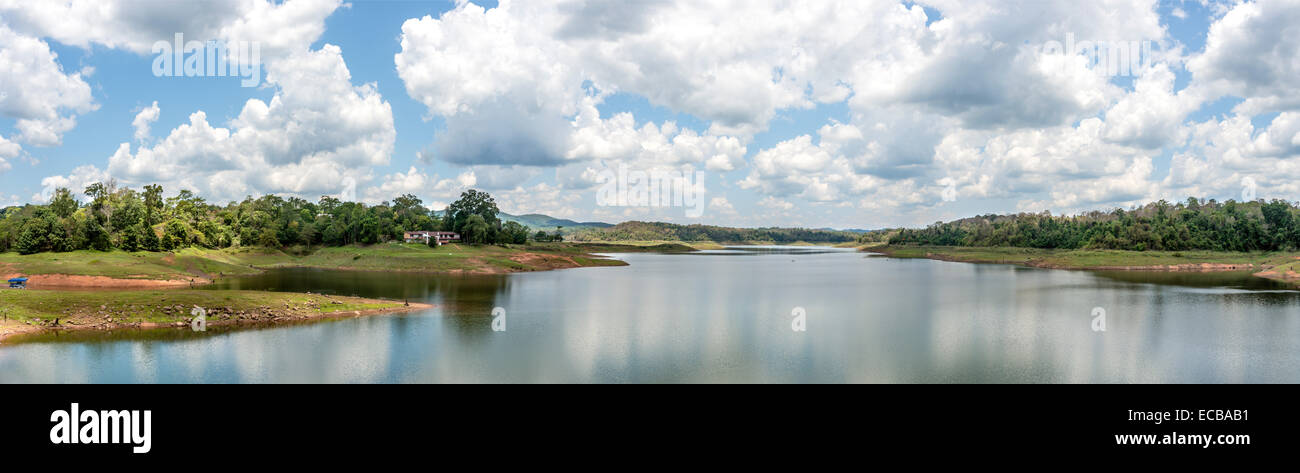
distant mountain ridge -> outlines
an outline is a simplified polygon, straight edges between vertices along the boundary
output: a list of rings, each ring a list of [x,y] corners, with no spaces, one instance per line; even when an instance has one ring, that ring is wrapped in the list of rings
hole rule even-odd
[[[613,224],[601,222],[579,222],[567,219],[560,219],[541,214],[536,214],[514,215],[503,212],[498,215],[504,221],[514,221],[537,230],[550,230],[560,226],[567,230],[574,229],[599,228],[606,228],[613,227]]]
[[[796,228],[736,228],[697,224],[683,225],[660,222],[650,222],[628,221],[609,228],[589,229],[577,232],[575,237],[577,241],[708,241],[724,243],[770,242],[775,243],[843,243],[857,240],[859,234],[849,232]]]
[[[500,211],[498,215],[503,222],[514,221],[535,230],[553,231],[557,226],[563,227],[563,231],[567,234],[580,230],[597,229],[606,229],[629,223],[648,223],[646,222],[624,222],[618,225],[604,222],[580,222],[568,219],[561,219],[542,214],[535,213],[531,214],[516,215]],[[825,227],[807,230],[818,232],[863,234],[875,231],[864,229],[839,229]],[[763,227],[750,229],[730,227],[712,227],[736,230],[772,230],[776,227]],[[665,222],[652,222],[657,224],[683,226],[687,225],[669,224]],[[443,211],[433,211],[436,216],[442,216]]]
[[[504,222],[512,221],[528,227],[535,231],[537,230],[552,231],[559,225],[567,233],[574,230],[611,228],[614,224],[599,222],[579,222],[567,219],[560,219],[541,214],[532,214],[516,215],[500,211],[497,216]],[[442,217],[445,211],[432,211],[434,216]]]

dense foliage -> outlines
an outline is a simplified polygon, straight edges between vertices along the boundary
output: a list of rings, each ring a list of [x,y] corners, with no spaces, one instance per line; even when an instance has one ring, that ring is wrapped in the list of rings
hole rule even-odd
[[[1130,210],[1117,209],[1109,212],[1094,211],[1074,216],[1053,216],[1048,214],[987,215],[932,225],[924,229],[899,229],[889,240],[890,244],[990,247],[1015,247],[1076,249],[1163,250],[1271,251],[1300,249],[1300,209],[1288,202],[1277,200],[1271,202],[1201,201],[1190,197],[1186,202],[1172,204],[1163,200]]]
[[[574,239],[580,241],[690,241],[791,243],[795,242],[824,243],[851,242],[858,237],[853,233],[836,231],[788,228],[731,228],[696,224],[692,225],[681,225],[657,222],[634,222],[625,222],[609,228],[583,230],[574,235]]]
[[[531,229],[514,222],[502,223],[492,196],[475,190],[467,191],[440,216],[424,207],[420,199],[410,194],[373,206],[327,196],[314,203],[295,197],[286,198],[270,195],[222,206],[210,204],[186,189],[173,197],[164,198],[161,186],[145,186],[142,191],[118,187],[112,182],[90,184],[83,193],[89,202],[82,203],[69,189],[58,189],[47,204],[5,208],[0,213],[0,252],[15,251],[26,254],[48,251],[60,252],[87,249],[106,251],[114,248],[130,251],[167,251],[190,246],[217,248],[236,246],[285,247],[299,245],[337,246],[401,241],[404,230],[454,231],[462,234],[467,242],[477,244],[506,243],[526,243]]]

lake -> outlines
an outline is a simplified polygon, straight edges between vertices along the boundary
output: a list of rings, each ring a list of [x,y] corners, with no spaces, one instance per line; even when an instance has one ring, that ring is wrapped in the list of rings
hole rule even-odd
[[[0,349],[0,382],[109,383],[474,383],[486,382],[667,383],[723,382],[748,383],[1249,383],[1300,382],[1300,292],[1245,274],[1086,272],[878,257],[848,250],[805,247],[747,247],[690,254],[622,254],[630,265],[492,276],[454,276],[292,269],[218,282],[216,288],[311,292],[429,302],[437,307],[424,312],[284,326],[213,330],[202,334],[180,329],[50,334]],[[1096,324],[1104,312],[1105,332]]]

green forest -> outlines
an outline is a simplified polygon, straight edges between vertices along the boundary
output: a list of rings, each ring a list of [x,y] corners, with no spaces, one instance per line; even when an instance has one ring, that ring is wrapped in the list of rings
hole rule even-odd
[[[804,242],[813,243],[837,243],[854,241],[858,235],[849,232],[790,228],[732,228],[697,224],[684,225],[656,222],[645,222],[633,221],[619,224],[613,227],[598,229],[588,229],[576,233],[573,238],[578,241],[635,241],[736,242],[759,242],[782,243]]]
[[[1128,210],[1094,211],[1072,216],[1053,216],[1049,213],[1023,213],[1011,215],[985,215],[932,225],[923,229],[902,229],[889,232],[888,243],[894,245],[916,245],[1061,249],[1106,249],[1144,251],[1206,250],[1244,252],[1255,251],[1292,251],[1300,248],[1300,222],[1297,218],[1298,207],[1283,200],[1243,202],[1189,199],[1175,205],[1163,200]]]
[[[530,237],[543,241],[555,238],[542,230],[530,236],[530,229],[516,222],[501,222],[497,206],[491,195],[473,189],[465,192],[443,212],[432,212],[414,195],[404,195],[378,205],[342,201],[329,195],[314,203],[300,198],[269,195],[217,206],[185,189],[172,197],[164,197],[162,186],[146,185],[140,192],[111,182],[90,184],[83,190],[84,202],[68,188],[56,189],[48,204],[11,207],[0,210],[0,252],[16,251],[23,254],[82,250],[169,251],[187,247],[222,248],[237,246],[290,247],[295,246],[337,246],[401,241],[406,230],[456,231],[470,244],[526,243]]]

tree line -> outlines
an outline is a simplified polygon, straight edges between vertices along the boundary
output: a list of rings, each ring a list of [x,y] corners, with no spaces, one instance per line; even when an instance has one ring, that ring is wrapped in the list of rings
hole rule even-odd
[[[1283,200],[1243,202],[1189,199],[1175,205],[1163,200],[1127,210],[1094,211],[1072,216],[1054,216],[1047,212],[980,216],[944,223],[938,222],[923,229],[901,229],[891,232],[888,242],[892,244],[987,247],[1020,247],[1054,249],[1110,249],[1139,251],[1154,250],[1172,251],[1193,250],[1236,251],[1292,251],[1300,249],[1300,207]]]
[[[791,243],[795,242],[824,243],[850,242],[855,240],[856,235],[848,232],[793,228],[732,228],[697,224],[683,225],[658,222],[645,222],[633,221],[619,224],[609,228],[587,229],[577,232],[572,238],[577,241],[690,241]]]
[[[516,222],[502,222],[495,201],[489,194],[475,190],[466,191],[442,213],[428,210],[420,199],[409,194],[375,205],[343,201],[327,195],[315,203],[300,198],[269,195],[221,205],[212,204],[186,189],[174,196],[164,197],[162,186],[148,185],[139,190],[118,186],[112,181],[91,184],[83,190],[84,202],[68,188],[57,189],[45,205],[31,204],[0,209],[0,252],[16,251],[23,254],[80,250],[171,251],[187,247],[224,248],[235,246],[285,247],[294,246],[338,246],[402,241],[405,231],[453,231],[461,234],[464,242],[474,244],[522,244],[528,241],[531,229]],[[551,235],[541,232],[537,235],[551,240]]]

